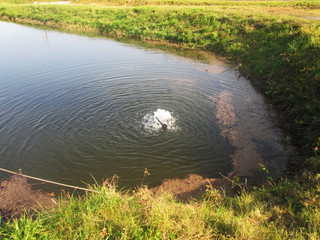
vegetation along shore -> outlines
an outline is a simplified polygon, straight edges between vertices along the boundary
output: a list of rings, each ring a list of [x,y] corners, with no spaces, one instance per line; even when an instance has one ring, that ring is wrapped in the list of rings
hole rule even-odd
[[[56,29],[83,32],[95,32],[117,37],[126,37],[175,45],[186,48],[204,49],[215,53],[236,64],[241,74],[249,79],[256,88],[267,98],[278,113],[280,126],[288,133],[288,140],[298,148],[301,154],[301,160],[292,164],[291,174],[278,181],[269,178],[265,186],[248,189],[235,179],[231,181],[241,189],[239,195],[231,196],[214,189],[209,183],[205,196],[181,203],[170,192],[159,194],[146,188],[129,191],[118,190],[115,183],[111,181],[99,186],[91,186],[99,193],[89,193],[83,197],[65,196],[69,204],[60,204],[53,213],[46,210],[38,213],[36,218],[30,218],[27,214],[17,219],[2,219],[0,226],[0,237],[6,239],[177,239],[320,239],[320,159],[319,155],[320,135],[320,1],[271,1],[161,0],[119,0],[76,0],[67,5],[44,5],[22,0],[0,0],[0,20],[44,26]]]

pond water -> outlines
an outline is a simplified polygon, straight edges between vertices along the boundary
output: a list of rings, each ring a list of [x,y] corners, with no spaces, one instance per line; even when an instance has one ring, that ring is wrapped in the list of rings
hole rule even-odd
[[[166,178],[183,177],[190,173],[195,173],[208,178],[220,177],[220,173],[224,175],[255,176],[259,171],[260,163],[266,166],[273,176],[278,176],[284,171],[287,154],[281,143],[283,135],[272,124],[273,117],[263,99],[244,78],[239,77],[236,70],[208,53],[203,52],[176,50],[174,54],[168,51],[142,47],[134,44],[124,43],[102,37],[88,37],[38,29],[0,21],[0,85],[0,167],[15,171],[21,169],[26,174],[55,181],[81,186],[87,183],[94,183],[94,178],[99,182],[116,174],[120,177],[119,185],[133,187],[140,185],[146,167],[151,174],[145,178],[144,183],[154,187]],[[156,117],[168,126],[166,130],[162,128]],[[44,187],[53,192],[57,187],[53,185]],[[196,55],[198,60],[183,55]],[[6,177],[6,174],[0,172],[0,177]]]

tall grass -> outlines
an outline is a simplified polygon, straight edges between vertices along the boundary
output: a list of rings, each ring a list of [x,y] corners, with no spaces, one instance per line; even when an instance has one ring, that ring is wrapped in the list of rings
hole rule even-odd
[[[118,190],[113,183],[104,187],[100,186],[93,186],[99,193],[89,193],[85,196],[79,197],[64,195],[60,201],[59,208],[55,211],[41,211],[33,219],[27,214],[18,219],[12,219],[7,222],[0,222],[0,236],[5,239],[317,239],[320,234],[320,176],[310,172],[305,174],[301,181],[309,184],[300,184],[294,181],[286,180],[276,185],[249,191],[243,189],[241,195],[231,198],[216,190],[208,188],[207,194],[200,199],[192,199],[187,203],[178,202],[170,193],[155,195],[150,189],[142,188],[132,192]]]

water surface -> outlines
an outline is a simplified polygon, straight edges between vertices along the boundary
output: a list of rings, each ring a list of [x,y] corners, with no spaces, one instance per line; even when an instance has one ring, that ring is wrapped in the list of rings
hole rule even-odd
[[[197,56],[201,55],[204,61],[179,56],[163,50],[149,49],[100,37],[88,37],[43,30],[0,21],[0,85],[0,167],[16,171],[20,168],[26,174],[60,182],[81,186],[85,183],[94,183],[93,177],[99,182],[116,174],[120,177],[120,185],[133,187],[140,184],[146,167],[151,174],[144,180],[147,185],[156,186],[165,178],[182,177],[192,172],[210,178],[220,177],[220,173],[227,175],[232,173],[244,176],[255,175],[258,170],[258,162],[267,166],[273,174],[278,175],[282,173],[287,155],[281,143],[281,133],[273,126],[267,106],[261,96],[255,92],[249,82],[239,76],[233,68],[207,53],[195,52]],[[167,130],[162,129],[155,116],[170,125]],[[48,185],[48,189],[54,191],[56,187]],[[222,120],[230,117],[235,119],[231,120]],[[7,176],[1,172],[0,176]],[[183,55],[183,51],[177,50]]]

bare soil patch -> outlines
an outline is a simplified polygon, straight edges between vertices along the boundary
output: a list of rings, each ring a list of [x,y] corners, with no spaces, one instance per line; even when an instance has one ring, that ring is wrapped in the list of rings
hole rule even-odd
[[[27,178],[17,175],[13,175],[13,176],[5,180],[0,183],[0,209],[1,217],[5,219],[16,218],[27,212],[32,213],[36,211],[51,210],[57,208],[57,200],[50,194],[37,190],[33,190],[27,180]],[[182,179],[165,179],[161,185],[151,190],[156,194],[161,194],[168,192],[174,195],[177,200],[185,202],[197,197],[200,197],[205,194],[207,190],[214,188],[222,191],[226,193],[226,195],[234,195],[237,193],[237,189],[233,188],[232,183],[227,179],[207,179],[195,174],[190,174]]]
[[[37,210],[48,209],[52,209],[56,207],[56,201],[53,197],[46,193],[39,191],[32,190],[30,185],[27,183],[27,179],[21,176],[15,175],[5,180],[0,183],[0,209],[1,217],[7,218],[14,217],[19,217],[27,211],[32,212]]]
[[[181,179],[165,179],[162,184],[154,189],[155,194],[161,194],[165,192],[168,192],[172,194],[179,200],[183,201],[187,201],[193,198],[199,197],[205,194],[207,190],[212,188],[217,189],[223,191],[228,195],[232,195],[236,194],[236,189],[232,187],[232,183],[227,179],[207,179],[200,176],[196,174],[188,174],[185,178]]]

